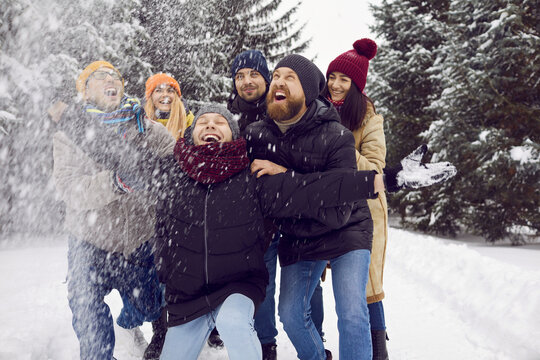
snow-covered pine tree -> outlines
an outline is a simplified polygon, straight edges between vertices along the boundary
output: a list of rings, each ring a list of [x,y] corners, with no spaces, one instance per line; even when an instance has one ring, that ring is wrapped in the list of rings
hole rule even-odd
[[[440,50],[438,59],[432,70],[435,81],[440,81],[444,89],[440,98],[430,106],[440,117],[425,134],[437,159],[445,158],[457,166],[459,173],[430,210],[436,219],[434,226],[447,226],[450,222],[463,224],[469,230],[491,241],[509,238],[515,243],[523,242],[527,234],[537,234],[540,229],[540,199],[538,187],[540,179],[540,35],[538,25],[539,8],[536,1],[500,1],[478,0],[465,2],[456,0],[451,3],[449,11],[447,40]]]
[[[155,0],[143,0],[140,13],[141,23],[147,30],[153,40],[145,44],[145,53],[154,67],[154,72],[162,71],[171,73],[180,83],[183,94],[192,103],[213,101],[224,102],[231,91],[230,68],[234,56],[247,49],[259,49],[265,54],[270,62],[290,52],[303,50],[309,44],[300,40],[303,26],[297,25],[293,17],[298,8],[298,4],[281,15],[276,15],[281,1],[256,0],[258,1],[234,0],[219,1],[215,0],[175,0],[167,2],[166,6]]]
[[[431,102],[439,97],[442,90],[438,79],[430,77],[430,69],[437,58],[437,50],[444,41],[446,15],[450,0],[423,1],[413,0],[398,1],[394,0],[384,0],[378,5],[370,6],[376,22],[372,29],[383,41],[380,42],[377,55],[371,62],[366,93],[374,100],[378,112],[384,116],[387,148],[387,165],[394,165],[423,142],[419,135],[429,127],[434,118],[434,114],[429,108]],[[389,197],[390,209],[400,214],[404,225],[420,230],[427,231],[431,229],[432,217],[429,208],[438,196],[437,192],[441,187],[434,187],[427,189],[394,194]],[[456,232],[454,227],[445,233]]]

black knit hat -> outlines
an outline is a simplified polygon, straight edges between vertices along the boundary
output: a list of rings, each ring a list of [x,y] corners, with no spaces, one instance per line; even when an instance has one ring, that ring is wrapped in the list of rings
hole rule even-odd
[[[304,92],[306,106],[309,106],[319,95],[323,89],[325,84],[325,77],[315,64],[303,56],[297,54],[293,54],[285,57],[276,65],[275,69],[283,67],[291,68],[298,76]]]

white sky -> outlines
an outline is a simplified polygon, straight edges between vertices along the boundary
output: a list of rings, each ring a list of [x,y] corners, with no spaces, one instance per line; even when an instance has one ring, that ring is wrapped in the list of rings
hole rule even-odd
[[[310,47],[303,55],[309,58],[317,57],[314,62],[324,74],[329,63],[340,54],[353,48],[352,45],[356,40],[367,37],[378,43],[378,40],[368,27],[373,24],[374,20],[370,12],[368,5],[372,3],[379,4],[380,0],[365,1],[361,0],[303,0],[298,16],[301,23],[307,22],[303,35],[303,39],[313,38]],[[285,10],[295,5],[299,0],[284,0],[281,6]]]

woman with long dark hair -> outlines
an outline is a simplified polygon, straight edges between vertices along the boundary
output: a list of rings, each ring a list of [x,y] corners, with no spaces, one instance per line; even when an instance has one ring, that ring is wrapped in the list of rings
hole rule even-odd
[[[377,47],[375,42],[369,39],[360,39],[353,44],[354,49],[348,51],[335,58],[330,64],[326,73],[327,82],[323,95],[331,101],[340,114],[342,124],[353,132],[357,154],[357,166],[359,170],[374,170],[381,174],[385,166],[386,148],[382,116],[377,114],[373,102],[364,92],[369,62],[376,55]],[[373,351],[373,359],[387,359],[386,338],[386,328],[382,300],[385,294],[382,288],[383,280],[383,274],[387,237],[387,203],[385,193],[381,191],[376,199],[367,200],[372,215],[374,230],[368,284],[366,291],[370,322]]]

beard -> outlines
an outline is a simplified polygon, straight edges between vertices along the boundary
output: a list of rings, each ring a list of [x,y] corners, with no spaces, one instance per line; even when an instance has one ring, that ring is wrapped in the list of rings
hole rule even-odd
[[[287,99],[284,103],[278,104],[274,103],[274,90],[268,93],[266,101],[267,103],[267,112],[270,118],[277,122],[281,122],[289,120],[294,118],[301,111],[303,104],[305,100],[302,98],[292,98],[289,93]]]

